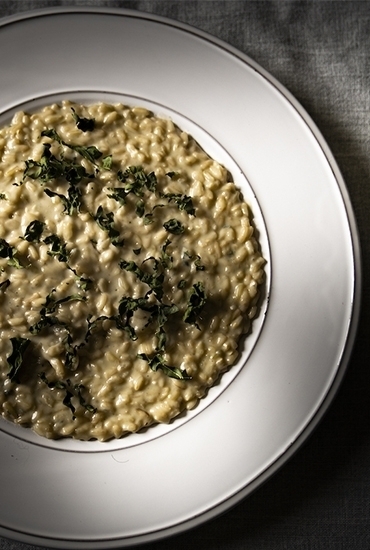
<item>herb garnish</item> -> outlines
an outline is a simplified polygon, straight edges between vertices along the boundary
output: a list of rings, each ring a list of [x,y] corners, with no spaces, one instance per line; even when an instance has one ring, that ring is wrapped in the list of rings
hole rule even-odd
[[[190,260],[194,260],[194,264],[197,271],[204,271],[205,269],[205,267],[202,262],[201,259],[200,255],[192,255],[190,252],[186,251],[184,253],[184,257],[188,258]]]
[[[179,220],[172,218],[163,224],[163,227],[170,233],[177,235],[181,234],[185,231],[185,227]]]
[[[159,353],[152,356],[151,357],[144,353],[140,353],[142,354],[138,354],[138,357],[148,362],[149,366],[153,371],[161,370],[168,376],[180,380],[188,380],[192,378],[186,373],[186,370],[182,370],[176,367],[171,366],[167,364],[163,355]]]
[[[90,278],[86,278],[78,274],[77,271],[68,265],[67,264],[68,269],[69,269],[73,272],[76,277],[77,281],[77,285],[82,289],[80,290],[85,290],[89,289],[93,282]]]
[[[164,352],[167,341],[167,336],[164,327],[168,320],[170,316],[178,312],[179,308],[175,304],[167,305],[162,304],[157,307],[155,311],[155,315],[157,322],[157,329],[155,333],[157,340],[156,350],[159,351]]]
[[[103,207],[99,206],[94,218],[100,228],[106,232],[110,238],[113,245],[117,247],[123,246],[124,240],[119,238],[120,234],[118,230],[113,227],[114,221],[114,216],[112,212],[104,212]]]
[[[30,223],[25,230],[25,234],[24,239],[28,241],[29,242],[39,242],[45,226],[45,223],[39,220],[35,220],[31,222]]]
[[[17,376],[19,370],[23,363],[24,355],[27,348],[30,343],[30,340],[25,338],[19,337],[14,337],[9,339],[12,345],[12,351],[11,355],[7,357],[7,361],[10,368],[8,373],[8,377],[13,381]]]
[[[93,131],[95,127],[95,119],[93,118],[88,118],[80,117],[76,112],[74,108],[72,106],[71,111],[72,109],[72,114],[77,126],[82,132]]]
[[[106,170],[111,170],[113,162],[112,155],[111,155],[104,157],[102,160],[102,168]]]
[[[162,247],[161,258],[162,265],[165,267],[168,267],[173,261],[173,257],[167,253],[167,249],[171,242],[168,238]]]
[[[117,173],[117,177],[120,183],[124,184],[123,187],[109,187],[108,191],[112,192],[107,196],[114,199],[121,205],[126,204],[126,197],[131,193],[140,198],[139,199],[136,205],[136,213],[139,217],[143,217],[145,213],[144,202],[142,199],[145,190],[155,193],[157,185],[157,179],[154,172],[146,174],[141,165],[136,166],[130,166],[125,171],[119,170]],[[150,218],[146,218],[151,214],[147,214],[144,219],[144,224],[151,223]]]
[[[130,323],[135,311],[139,309],[150,311],[151,307],[148,302],[146,298],[139,298],[123,297],[120,301],[118,309],[119,315],[118,325],[125,330],[128,334],[131,340],[135,341],[137,338],[136,332]]]
[[[163,296],[164,290],[163,291],[164,274],[159,268],[162,263],[154,258],[147,258],[145,262],[149,261],[153,261],[153,273],[150,273],[141,269],[134,261],[130,261],[122,260],[119,264],[120,268],[130,272],[133,272],[140,281],[148,285],[157,298],[161,300]]]
[[[119,187],[120,188],[108,187],[107,189],[112,192],[109,194],[107,194],[108,197],[113,199],[117,201],[121,205],[122,205],[126,204],[126,197],[128,193],[125,188]]]
[[[50,197],[57,197],[61,200],[64,207],[64,212],[68,214],[68,215],[72,215],[75,211],[79,212],[81,205],[81,192],[79,188],[75,185],[70,185],[68,192],[68,196],[55,192],[47,188],[43,191]]]
[[[8,258],[8,265],[16,268],[19,269],[23,268],[16,256],[17,252],[16,248],[11,246],[5,239],[0,238],[0,257],[3,258]]]
[[[63,400],[63,404],[71,410],[72,414],[72,418],[75,419],[75,415],[74,414],[76,410],[71,400],[75,397],[77,398],[81,406],[91,413],[96,413],[96,408],[86,402],[81,392],[86,388],[81,384],[75,384],[74,386],[68,378],[66,381],[55,380],[57,381],[49,381],[43,371],[39,375],[40,379],[52,390],[56,389],[65,390],[65,396]]]
[[[50,294],[47,295],[43,306],[40,311],[40,320],[29,328],[30,333],[34,335],[39,333],[45,328],[51,326],[58,325],[65,326],[65,323],[62,323],[58,318],[53,315],[60,305],[64,303],[75,301],[86,301],[86,296],[78,294],[75,294],[67,296],[56,301],[53,294],[57,291],[53,289]]]
[[[174,171],[170,171],[166,173],[166,177],[167,176],[171,179],[176,179],[179,175],[179,173]]]
[[[136,166],[130,166],[124,171],[118,171],[117,175],[120,182],[126,184],[125,188],[127,192],[132,192],[138,196],[142,196],[144,189],[145,188],[152,192],[155,192],[157,187],[157,179],[154,172],[151,172],[147,175],[140,164]]]
[[[206,295],[203,283],[199,282],[193,285],[188,299],[188,304],[185,312],[183,316],[183,319],[186,323],[193,324],[199,329],[200,328],[197,322],[198,317],[202,311],[206,303]]]
[[[102,156],[102,152],[98,150],[95,146],[87,146],[74,145],[70,143],[65,142],[54,129],[48,129],[41,132],[41,136],[47,137],[56,141],[60,144],[65,146],[70,149],[76,152],[89,161],[93,164],[96,164],[96,161]]]
[[[2,289],[6,290],[10,284],[10,280],[8,279],[5,280],[0,283],[0,289]]]
[[[161,197],[166,198],[169,203],[173,202],[177,205],[178,209],[185,212],[190,215],[195,216],[195,209],[193,203],[192,198],[186,195],[173,193],[168,193],[164,194],[161,194]]]
[[[87,329],[84,340],[80,343],[75,343],[68,325],[57,317],[57,309],[64,303],[76,300],[86,300],[86,295],[72,294],[60,299],[55,298],[55,289],[48,295],[40,311],[40,320],[28,329],[32,335],[40,334],[43,329],[57,325],[67,332],[63,341],[65,351],[64,365],[74,371],[78,365],[80,348],[87,344],[94,329],[105,320],[115,323],[117,328],[126,332],[131,340],[137,340],[137,335],[132,323],[135,312],[140,310],[148,313],[148,319],[145,327],[152,325],[157,342],[152,355],[142,354],[137,355],[147,362],[153,371],[160,369],[168,376],[181,380],[191,379],[185,371],[167,364],[165,357],[167,341],[166,325],[172,316],[180,311],[178,304],[163,303],[164,295],[165,271],[171,268],[173,258],[168,249],[172,241],[167,239],[161,249],[159,258],[147,257],[140,266],[133,261],[120,260],[120,268],[131,272],[150,289],[140,298],[126,297],[121,298],[115,315],[109,317],[102,315],[91,321],[91,317],[87,317]],[[63,194],[46,187],[43,192],[50,197],[57,197],[63,204],[65,213],[69,215],[80,211],[82,204],[82,190],[79,185],[83,179],[93,179],[101,169],[111,171],[113,164],[112,155],[105,156],[94,146],[82,146],[68,143],[53,129],[46,129],[41,135],[55,141],[86,159],[95,166],[95,174],[91,174],[75,159],[67,160],[61,151],[59,159],[51,151],[51,144],[45,143],[41,161],[27,160],[23,178],[39,179],[43,185],[61,177],[70,185]],[[157,189],[158,182],[154,172],[146,173],[142,165],[128,167],[115,173],[120,187],[107,187],[107,196],[124,205],[129,194],[136,197],[135,211],[137,216],[143,219],[144,225],[154,222],[154,209],[173,204],[180,210],[191,216],[196,216],[192,198],[185,194],[177,193],[159,193]],[[199,282],[192,286],[182,318],[185,323],[193,324],[199,329],[198,320],[207,300],[203,283]],[[64,263],[73,272],[77,279],[76,284],[85,291],[92,280],[78,275],[77,271],[68,265],[69,252],[66,245],[58,235],[52,234],[43,239],[44,244],[50,245],[49,255]],[[72,385],[71,380],[49,382],[43,373],[40,377],[51,389],[57,388],[65,390],[64,404],[71,409],[73,416],[76,411],[71,399],[76,398],[87,410],[96,411],[82,397],[83,385]],[[124,242],[114,224],[114,212],[104,212],[103,206],[99,206],[93,218],[101,229],[107,233],[114,247],[122,247]],[[9,377],[15,377],[23,361],[23,355],[29,343],[27,338],[12,338],[13,351],[8,360],[10,367]],[[30,242],[40,242],[45,226],[41,220],[35,220],[26,227],[24,239]],[[0,257],[6,257],[11,265],[19,264],[15,257],[17,250],[0,238]],[[185,232],[185,225],[175,218],[170,218],[162,225],[169,234],[180,235]],[[94,131],[95,120],[81,117],[71,108],[77,127],[84,132]],[[167,204],[156,204],[149,212],[145,211],[145,196],[147,192],[153,193]],[[194,263],[196,270],[204,270],[200,256],[185,253]],[[167,176],[174,180],[179,174],[175,172],[167,172]],[[184,288],[188,282],[183,278],[178,284],[178,288]],[[0,283],[0,288],[7,288],[9,280]],[[132,253],[139,255],[142,248],[135,248]]]
[[[46,237],[43,242],[46,244],[51,244],[51,250],[47,252],[48,255],[53,256],[57,258],[59,262],[67,262],[69,254],[66,247],[66,243],[63,243],[61,239],[56,235],[53,234]]]
[[[44,190],[49,197],[58,197],[62,202],[64,206],[64,212],[70,215],[75,211],[79,211],[81,204],[81,192],[77,185],[85,178],[93,178],[94,174],[89,174],[83,166],[72,161],[62,160],[57,159],[50,151],[51,144],[44,144],[44,151],[40,161],[27,160],[23,176],[23,181],[27,176],[34,180],[38,179],[43,183],[48,183],[59,178],[63,178],[70,184],[68,189],[67,196],[53,191],[49,189]],[[45,135],[51,136],[46,133]]]
[[[31,159],[25,161],[26,167],[23,176],[23,181],[27,176],[34,180],[39,179],[43,182],[48,182],[63,176],[66,171],[65,163],[56,158],[50,151],[52,145],[48,144],[44,144],[43,154],[39,162]]]

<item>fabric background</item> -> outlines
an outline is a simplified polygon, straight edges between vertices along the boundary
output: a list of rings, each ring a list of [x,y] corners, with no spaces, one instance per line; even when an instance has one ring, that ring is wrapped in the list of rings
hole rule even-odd
[[[245,52],[285,85],[303,105],[324,135],[344,175],[357,219],[362,246],[363,262],[363,305],[356,345],[344,382],[324,419],[311,437],[289,462],[261,488],[226,514],[191,531],[172,538],[144,546],[144,550],[186,550],[190,547],[205,550],[370,550],[370,366],[369,355],[370,295],[369,291],[370,259],[369,219],[370,207],[370,1],[234,1],[180,0],[64,1],[0,0],[0,17],[31,9],[62,5],[122,7],[155,13],[185,22],[212,34]],[[0,538],[0,550],[36,550],[36,547]]]

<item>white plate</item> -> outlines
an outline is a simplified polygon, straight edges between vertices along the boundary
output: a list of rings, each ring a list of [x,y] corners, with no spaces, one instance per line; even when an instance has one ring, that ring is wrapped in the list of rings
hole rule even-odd
[[[254,212],[264,254],[268,258],[266,296],[251,337],[247,339],[241,361],[227,373],[196,410],[166,426],[158,426],[114,443],[48,442],[6,422],[0,422],[0,483],[1,489],[0,534],[25,542],[59,548],[116,548],[156,539],[188,529],[228,509],[256,488],[290,457],[318,422],[332,400],[345,371],[357,326],[360,295],[360,264],[357,231],[346,188],[336,164],[322,136],[300,105],[279,83],[245,55],[209,35],[174,21],[132,11],[69,8],[34,12],[2,20],[0,28],[0,123],[5,123],[17,108],[35,108],[63,97],[81,101],[101,99],[148,105],[158,114],[172,117],[181,126],[192,133],[206,150],[229,168]]]

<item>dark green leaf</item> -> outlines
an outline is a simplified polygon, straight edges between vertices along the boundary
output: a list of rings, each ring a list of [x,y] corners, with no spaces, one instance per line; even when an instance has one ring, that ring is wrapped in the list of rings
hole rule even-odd
[[[69,295],[55,301],[53,294],[55,291],[54,289],[47,297],[44,305],[41,311],[41,315],[49,315],[55,312],[58,307],[63,304],[68,302],[79,301],[86,301],[86,296],[78,294]]]
[[[135,211],[137,216],[139,217],[143,217],[145,212],[145,208],[144,201],[141,199],[137,201]]]
[[[184,211],[190,215],[195,216],[195,209],[193,203],[192,198],[186,195],[171,193],[167,193],[162,195],[162,197],[166,198],[170,203],[173,202],[177,205],[178,209]]]
[[[183,224],[179,221],[175,219],[171,219],[169,220],[163,224],[163,227],[170,233],[177,235],[182,234],[185,230],[185,228]]]
[[[46,237],[43,242],[46,244],[51,244],[51,250],[47,252],[48,255],[56,257],[60,262],[67,262],[69,254],[66,248],[66,244],[62,242],[62,240],[56,235],[52,234],[52,235]]]
[[[197,319],[202,311],[206,303],[206,295],[203,283],[199,282],[193,285],[189,295],[187,308],[183,316],[183,319],[186,323],[193,324],[198,328]]]
[[[167,365],[164,358],[162,354],[157,354],[151,357],[146,354],[142,353],[143,354],[138,354],[138,357],[148,362],[149,366],[153,371],[161,370],[168,376],[180,380],[190,380],[191,378],[186,372],[186,370],[182,370],[176,367],[171,366]]]
[[[52,316],[42,316],[40,320],[29,328],[29,331],[32,335],[39,334],[44,328],[56,325],[63,325],[56,317]]]
[[[16,256],[17,254],[17,250],[16,248],[11,246],[5,239],[0,238],[0,257],[3,258],[8,258],[8,262],[7,260],[8,265],[16,268],[19,269],[23,268]]]
[[[72,215],[75,211],[79,212],[81,204],[81,192],[77,186],[71,185],[68,191],[68,197],[63,195],[46,188],[44,191],[49,197],[58,197],[61,201],[64,207],[64,212],[68,214],[68,215]]]
[[[29,242],[39,242],[43,231],[45,226],[45,223],[39,220],[33,220],[27,227],[25,231],[25,235],[24,238]]]
[[[74,108],[71,108],[74,120],[75,120],[77,126],[82,132],[93,131],[95,127],[95,119],[93,118],[87,118],[81,117],[76,113]]]
[[[126,203],[126,198],[128,193],[127,192],[125,188],[117,188],[109,187],[108,190],[113,192],[107,195],[110,198],[112,198],[117,201],[121,205],[127,204]]]
[[[63,382],[59,380],[53,381],[49,381],[46,376],[44,372],[40,372],[42,373],[39,373],[39,378],[51,389],[64,389],[66,388],[66,384]]]
[[[5,290],[7,289],[10,284],[10,280],[8,279],[0,283],[0,289]]]
[[[126,183],[125,188],[127,192],[132,192],[138,196],[142,196],[145,188],[152,192],[156,192],[157,183],[157,179],[154,172],[150,172],[149,174],[146,174],[141,165],[136,166],[132,166],[128,167],[125,171],[120,170],[117,174],[118,178],[121,183]]]
[[[200,255],[193,255],[189,252],[185,251],[184,256],[190,260],[194,261],[194,264],[197,271],[203,271],[205,270],[205,266],[202,263]],[[189,265],[187,261],[187,265]]]
[[[179,173],[174,171],[170,171],[166,173],[166,177],[167,176],[171,179],[176,179],[179,175]]]
[[[112,212],[105,213],[102,207],[99,206],[94,218],[100,228],[106,232],[110,238],[113,245],[117,247],[123,246],[124,242],[120,237],[119,231],[114,228],[114,216]]]
[[[30,340],[25,338],[19,337],[14,337],[10,339],[12,346],[12,351],[11,355],[7,357],[8,366],[11,368],[8,373],[8,377],[12,380],[15,379],[23,362],[25,352],[30,343]]]
[[[155,258],[149,258],[144,261],[154,260],[153,273],[150,273],[141,269],[135,262],[122,260],[119,264],[120,268],[130,272],[133,272],[140,281],[147,284],[154,293],[159,300],[161,300],[163,296],[163,292],[164,273],[157,271],[160,264]]]
[[[74,386],[77,393],[80,405],[85,408],[88,412],[93,413],[95,413],[97,409],[90,404],[86,401],[82,394],[83,391],[85,391],[85,386],[81,385],[83,384],[79,384]]]
[[[86,146],[88,147],[83,146],[67,144],[63,142],[64,145],[66,145],[78,153],[83,157],[88,160],[93,164],[96,164],[96,162],[102,155],[102,153],[94,146]]]
[[[77,284],[81,289],[82,290],[88,290],[92,284],[93,282],[91,279],[82,277],[83,276],[78,275],[77,271],[68,265],[67,267],[73,272],[77,279]]]
[[[65,146],[76,152],[91,162],[91,163],[96,164],[96,162],[103,154],[94,146],[84,146],[76,145],[69,143],[65,142],[54,129],[47,129],[41,133],[41,136],[45,136],[56,141]]]
[[[0,238],[0,257],[5,258],[12,258],[15,250],[5,239]]]
[[[92,174],[88,174],[83,166],[72,161],[60,160],[53,155],[50,150],[51,146],[50,144],[44,144],[44,150],[40,161],[35,161],[32,159],[26,161],[26,167],[24,171],[23,179],[29,177],[34,180],[39,179],[41,182],[46,183],[58,178],[64,178],[73,185],[77,185],[83,178],[90,178],[94,176]],[[46,130],[41,134],[55,140],[56,138],[59,143],[63,143],[61,139],[54,130]]]
[[[61,144],[63,144],[63,141],[55,129],[47,129],[41,132],[41,137],[47,137],[60,143]]]
[[[161,260],[161,261],[164,266],[168,268],[169,264],[173,262],[173,257],[167,253],[167,249],[171,242],[168,238],[162,247]]]

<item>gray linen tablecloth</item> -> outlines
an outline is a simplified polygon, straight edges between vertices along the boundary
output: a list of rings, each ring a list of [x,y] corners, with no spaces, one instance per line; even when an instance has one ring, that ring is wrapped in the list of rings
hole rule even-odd
[[[141,10],[173,18],[195,26],[216,36],[244,52],[265,68],[292,92],[309,113],[325,137],[345,178],[356,215],[362,244],[364,284],[363,305],[357,341],[345,380],[329,411],[310,439],[280,471],[254,494],[221,517],[184,534],[143,547],[157,550],[199,548],[203,550],[331,550],[370,550],[370,365],[369,354],[370,296],[369,292],[370,258],[369,224],[370,196],[370,3],[366,1],[211,1],[181,0],[74,1],[0,0],[0,17],[31,9],[63,5],[120,7]],[[0,548],[4,550],[24,550],[37,548],[0,538]]]

